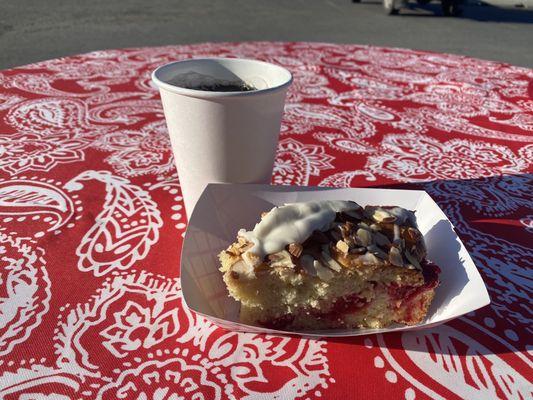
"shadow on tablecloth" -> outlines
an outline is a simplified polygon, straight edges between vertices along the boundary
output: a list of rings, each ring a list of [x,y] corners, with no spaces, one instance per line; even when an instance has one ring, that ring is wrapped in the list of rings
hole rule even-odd
[[[378,334],[378,344],[387,348],[417,352],[426,351],[447,356],[479,354],[485,355],[509,353],[509,346],[503,343],[511,344],[518,351],[527,351],[527,344],[522,335],[516,338],[508,332],[510,328],[521,331],[527,322],[529,315],[523,315],[523,305],[528,303],[532,285],[531,274],[533,263],[533,174],[527,173],[484,177],[475,179],[439,180],[428,182],[374,185],[381,188],[424,190],[438,203],[448,217],[478,267],[487,287],[492,300],[490,305],[440,326],[418,331]],[[364,347],[365,337],[324,339],[330,342]],[[463,345],[452,345],[455,340]],[[491,346],[483,345],[490,340]]]

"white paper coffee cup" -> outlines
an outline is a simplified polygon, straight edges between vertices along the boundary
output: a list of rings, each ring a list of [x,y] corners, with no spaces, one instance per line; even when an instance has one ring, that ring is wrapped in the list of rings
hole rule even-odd
[[[179,177],[187,215],[190,216],[201,193],[208,183],[270,183],[286,94],[292,80],[290,72],[282,67],[261,61],[244,59],[211,58],[207,59],[193,59],[170,63],[156,69],[152,75],[153,82],[159,87],[165,116]],[[229,92],[208,91],[185,88],[183,82],[175,83],[177,77],[191,72],[227,81],[239,80],[258,89],[251,91]]]

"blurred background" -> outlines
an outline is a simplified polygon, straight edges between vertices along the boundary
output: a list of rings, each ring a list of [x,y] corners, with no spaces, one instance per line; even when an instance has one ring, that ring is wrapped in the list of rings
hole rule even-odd
[[[533,67],[533,0],[467,0],[458,11],[460,16],[443,16],[442,3],[435,1],[421,5],[412,0],[406,7],[395,6],[399,11],[398,15],[387,15],[380,0],[362,0],[359,4],[348,0],[153,0],[116,1],[112,0],[24,0],[20,1],[0,0],[0,69],[71,54],[100,49],[190,43],[206,41],[249,41],[253,40],[316,41],[393,46],[453,53],[506,62],[521,66]]]

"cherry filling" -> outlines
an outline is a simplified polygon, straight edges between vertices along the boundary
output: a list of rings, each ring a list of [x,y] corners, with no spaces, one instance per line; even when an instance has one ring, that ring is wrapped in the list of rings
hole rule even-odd
[[[355,294],[336,299],[333,305],[329,312],[321,314],[329,319],[335,319],[345,314],[349,314],[362,309],[369,304],[368,299],[359,296]]]
[[[399,286],[395,284],[388,285],[388,295],[394,300],[400,300],[402,303],[410,301],[424,292],[434,289],[438,284],[438,276],[440,272],[440,268],[433,263],[425,262],[421,265],[425,283],[420,286]]]
[[[395,284],[389,285],[386,289],[391,299],[391,308],[398,308],[402,305],[408,305],[413,308],[424,306],[421,299],[419,305],[412,303],[416,298],[425,292],[434,289],[439,283],[438,276],[440,272],[439,267],[434,264],[425,261],[422,265],[422,272],[425,283],[420,286],[405,286],[401,287]],[[343,323],[343,317],[347,314],[353,314],[367,307],[370,303],[367,299],[356,294],[353,294],[336,299],[331,308],[328,312],[321,312],[315,309],[309,309],[300,311],[301,313],[312,316],[318,320],[325,319],[329,321],[337,321],[341,326]],[[275,318],[259,321],[259,324],[268,328],[282,330],[286,328],[292,324],[296,318],[296,314],[287,314]],[[409,312],[405,319],[411,320],[413,313]],[[375,282],[371,283],[376,286]],[[398,301],[402,302],[397,305]]]

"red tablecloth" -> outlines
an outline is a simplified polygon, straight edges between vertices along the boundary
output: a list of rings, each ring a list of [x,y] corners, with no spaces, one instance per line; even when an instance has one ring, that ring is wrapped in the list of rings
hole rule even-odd
[[[531,274],[533,263],[533,184],[532,180],[533,132],[532,70],[458,56],[362,46],[300,43],[224,43],[93,52],[34,64],[0,72],[0,399],[105,399],[338,398],[412,399],[433,398],[531,398],[532,363]],[[405,186],[426,189],[450,217],[485,279],[493,304],[442,326],[423,331],[331,340],[313,340],[227,332],[182,307],[179,279],[179,251],[186,222],[159,97],[149,78],[151,70],[171,60],[212,56],[258,58],[286,66],[296,78],[288,96],[273,184],[344,186]]]

